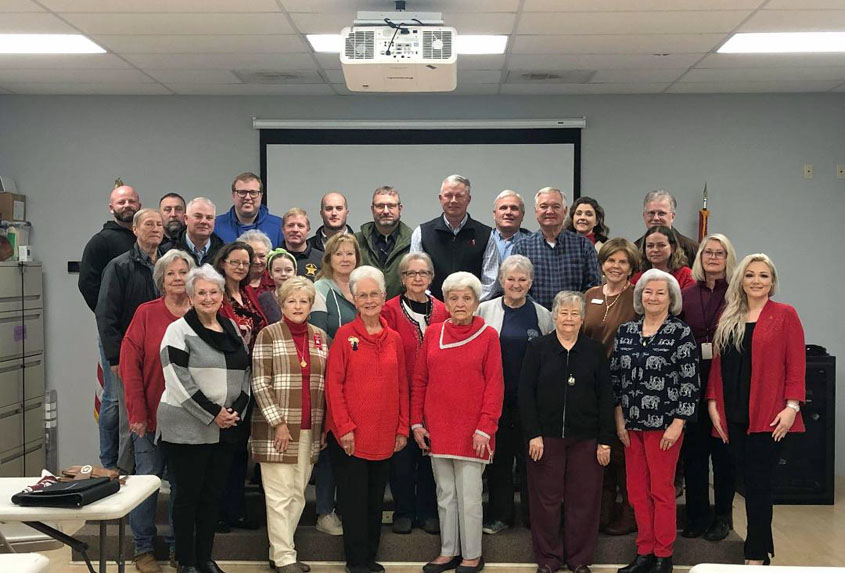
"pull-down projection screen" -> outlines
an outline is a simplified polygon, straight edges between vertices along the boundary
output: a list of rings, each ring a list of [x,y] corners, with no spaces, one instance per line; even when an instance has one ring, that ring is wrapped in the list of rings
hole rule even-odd
[[[434,127],[369,129],[303,128],[268,129],[262,126],[277,122],[256,120],[255,125],[260,128],[262,176],[267,190],[265,195],[269,211],[280,215],[294,205],[308,211],[313,231],[321,224],[318,211],[320,198],[325,192],[338,191],[347,197],[350,209],[349,223],[356,231],[362,223],[372,219],[369,207],[373,190],[386,184],[399,190],[404,207],[402,218],[411,228],[441,213],[437,197],[442,179],[453,173],[464,175],[472,181],[472,201],[469,210],[475,219],[491,224],[493,199],[504,189],[516,190],[524,197],[528,211],[524,226],[536,230],[532,207],[533,195],[538,189],[548,186],[563,189],[569,202],[580,194],[580,127],[558,127],[564,120],[545,122],[545,127],[495,127],[450,129]]]

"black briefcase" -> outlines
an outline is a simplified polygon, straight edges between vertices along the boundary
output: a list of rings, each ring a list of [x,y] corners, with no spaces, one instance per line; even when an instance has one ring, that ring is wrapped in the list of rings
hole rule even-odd
[[[118,492],[120,488],[120,483],[107,477],[100,477],[67,482],[57,482],[35,491],[21,491],[10,498],[14,504],[23,506],[46,507],[66,507],[70,508],[81,507]]]

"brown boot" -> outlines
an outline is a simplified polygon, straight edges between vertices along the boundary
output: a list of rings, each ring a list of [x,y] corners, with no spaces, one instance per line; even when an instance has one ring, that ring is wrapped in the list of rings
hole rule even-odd
[[[616,520],[605,528],[604,532],[609,535],[619,536],[620,535],[626,535],[637,531],[637,526],[633,510],[629,505],[625,504],[623,506],[619,516]]]

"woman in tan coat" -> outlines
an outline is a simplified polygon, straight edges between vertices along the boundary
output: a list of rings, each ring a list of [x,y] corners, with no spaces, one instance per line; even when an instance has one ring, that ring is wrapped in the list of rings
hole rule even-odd
[[[283,319],[259,331],[253,352],[253,393],[257,406],[252,418],[251,451],[254,460],[260,463],[265,494],[271,565],[280,573],[297,573],[310,570],[308,566],[298,561],[294,545],[294,533],[305,505],[304,493],[312,468],[318,457],[325,410],[324,377],[328,346],[326,332],[306,323],[316,295],[313,284],[307,279],[297,276],[284,283],[277,293]]]

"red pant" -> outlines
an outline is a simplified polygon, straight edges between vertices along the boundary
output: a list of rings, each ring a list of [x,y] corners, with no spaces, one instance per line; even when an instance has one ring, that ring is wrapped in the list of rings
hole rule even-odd
[[[669,450],[663,452],[659,447],[664,430],[644,431],[630,430],[628,434],[630,438],[630,445],[625,455],[628,494],[630,503],[633,508],[638,528],[637,542],[637,553],[641,555],[653,554],[658,557],[670,557],[673,553],[673,545],[676,538],[676,506],[674,480],[676,467],[683,440],[683,434]]]

